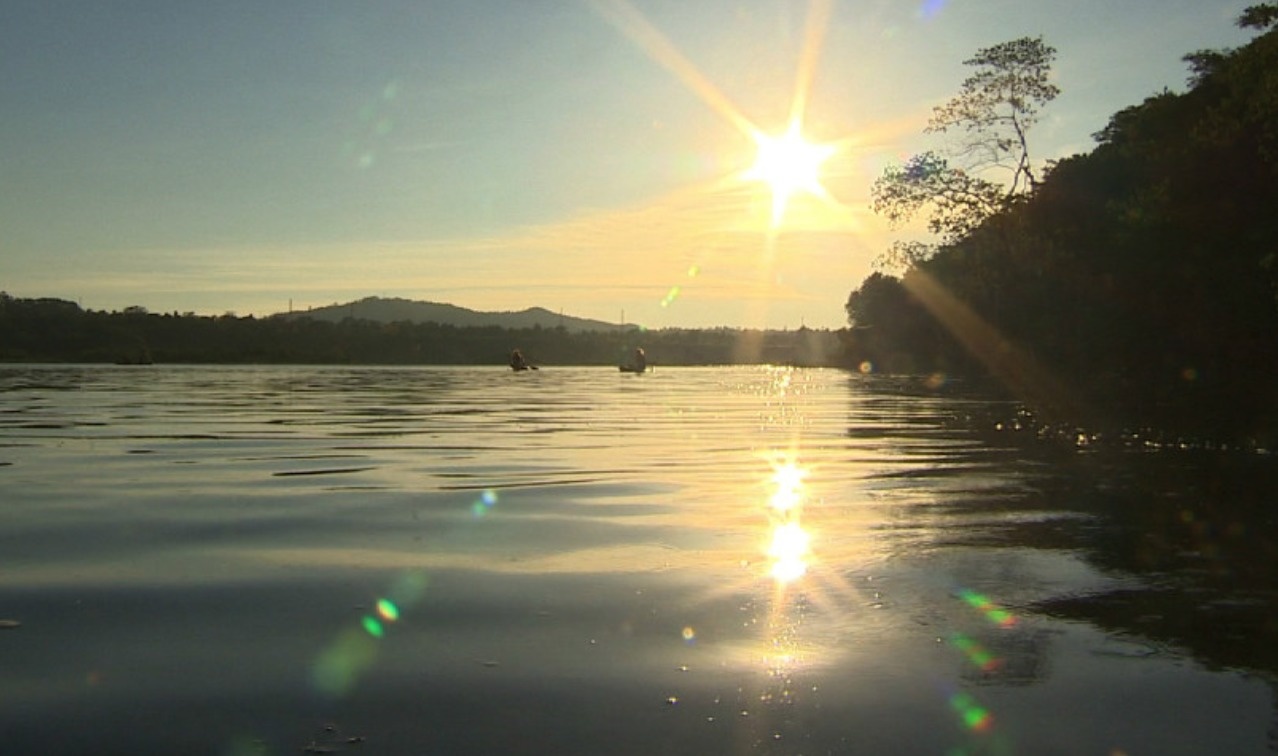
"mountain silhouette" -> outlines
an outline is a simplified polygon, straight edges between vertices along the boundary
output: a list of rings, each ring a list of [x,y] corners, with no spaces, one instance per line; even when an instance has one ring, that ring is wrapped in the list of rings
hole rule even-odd
[[[620,328],[618,324],[563,315],[537,306],[520,311],[490,312],[472,310],[450,304],[394,298],[367,297],[357,301],[314,308],[275,316],[286,319],[308,318],[320,321],[340,322],[349,318],[380,323],[401,322],[424,323],[430,322],[461,327],[494,326],[511,329],[563,327],[571,332],[614,331]]]

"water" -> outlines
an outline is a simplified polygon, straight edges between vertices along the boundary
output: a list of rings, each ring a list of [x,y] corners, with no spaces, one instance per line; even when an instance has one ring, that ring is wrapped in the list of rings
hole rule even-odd
[[[1278,742],[1278,557],[1274,461],[1267,456],[1184,450],[1136,451],[1034,444],[994,427],[1013,407],[956,391],[833,371],[754,368],[661,369],[641,377],[588,367],[517,373],[495,368],[59,367],[0,366],[0,627],[0,722],[0,753],[757,754],[1268,754]]]

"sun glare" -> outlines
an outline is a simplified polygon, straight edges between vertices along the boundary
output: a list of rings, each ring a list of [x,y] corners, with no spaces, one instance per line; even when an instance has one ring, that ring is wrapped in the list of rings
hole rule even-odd
[[[796,522],[790,522],[777,527],[773,532],[768,554],[774,561],[770,572],[776,580],[782,583],[790,583],[803,576],[807,570],[806,557],[809,551],[810,535]]]
[[[772,136],[757,132],[753,136],[759,150],[754,165],[742,175],[744,179],[767,184],[772,196],[771,226],[775,229],[781,224],[791,198],[802,192],[824,199],[830,198],[820,181],[821,165],[835,153],[834,146],[809,143],[802,135],[800,125],[796,120],[784,134]]]
[[[803,490],[803,481],[808,472],[791,458],[774,464],[771,482],[777,487],[770,501],[772,525],[771,543],[766,552],[772,561],[771,575],[780,585],[795,582],[806,573],[810,539],[809,533],[799,523]]]

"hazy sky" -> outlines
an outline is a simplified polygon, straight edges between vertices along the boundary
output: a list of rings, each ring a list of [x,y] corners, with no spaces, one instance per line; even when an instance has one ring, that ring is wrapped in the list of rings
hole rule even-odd
[[[1250,37],[1232,22],[1252,0],[850,0],[820,4],[783,0],[447,0],[4,1],[0,31],[0,288],[16,296],[73,298],[87,308],[266,314],[376,295],[432,300],[492,311],[542,306],[572,315],[663,326],[840,327],[844,303],[893,236],[868,210],[868,187],[885,165],[942,142],[921,135],[931,108],[953,95],[970,69],[961,64],[978,49],[1022,36],[1041,36],[1058,50],[1055,82],[1063,89],[1031,136],[1040,159],[1086,151],[1111,114],[1165,88],[1184,91],[1186,52],[1243,45]],[[823,167],[822,183],[837,205],[800,195],[772,233],[766,186],[739,179],[756,155],[743,123],[774,134],[787,126],[796,91],[804,92],[804,137],[843,146]]]

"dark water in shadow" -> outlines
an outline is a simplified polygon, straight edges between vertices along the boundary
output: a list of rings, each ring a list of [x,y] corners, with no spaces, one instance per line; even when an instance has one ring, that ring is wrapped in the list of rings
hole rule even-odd
[[[1267,455],[1046,444],[995,428],[1014,408],[954,389],[819,370],[662,369],[642,377],[586,368],[515,374],[499,369],[9,367],[0,367],[0,615],[0,701],[0,752],[280,754],[315,752],[418,754],[1271,753],[1278,743],[1277,464]]]

